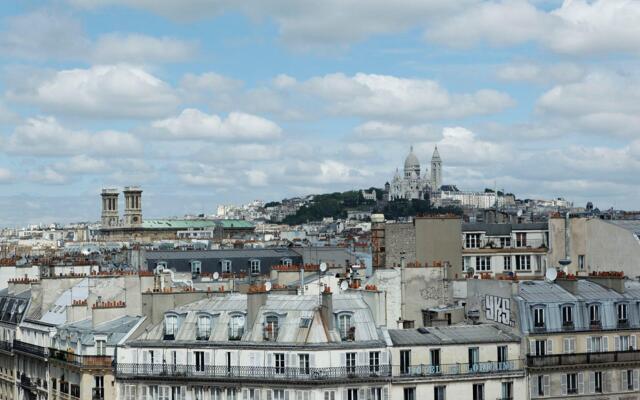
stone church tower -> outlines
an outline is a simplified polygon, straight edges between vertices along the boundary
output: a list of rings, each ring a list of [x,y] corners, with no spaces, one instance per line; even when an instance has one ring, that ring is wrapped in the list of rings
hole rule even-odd
[[[439,191],[442,185],[442,162],[438,150],[436,145],[431,160],[431,191]]]

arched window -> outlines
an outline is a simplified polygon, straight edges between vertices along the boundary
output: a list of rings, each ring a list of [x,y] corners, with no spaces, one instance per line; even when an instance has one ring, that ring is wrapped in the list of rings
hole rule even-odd
[[[278,316],[274,315],[269,315],[265,317],[264,334],[264,339],[269,341],[273,341],[277,340],[279,329],[279,320]]]
[[[289,258],[282,258],[281,261],[281,265],[287,266],[291,266],[292,264],[292,260]]]
[[[177,333],[178,327],[178,317],[175,315],[165,315],[164,340],[174,340]]]
[[[342,340],[347,340],[349,341],[354,340],[355,328],[352,323],[352,318],[351,314],[345,314],[339,314],[337,320],[338,318],[338,330],[340,334]]]
[[[245,315],[237,314],[231,316],[229,322],[228,330],[228,334],[229,340],[240,340],[244,332],[245,320]]]
[[[207,315],[199,315],[197,322],[197,334],[196,340],[208,340],[211,334],[211,317]]]

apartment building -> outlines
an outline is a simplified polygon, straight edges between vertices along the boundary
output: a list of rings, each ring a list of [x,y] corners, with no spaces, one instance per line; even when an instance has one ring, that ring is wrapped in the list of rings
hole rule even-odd
[[[524,365],[520,355],[520,337],[490,324],[482,324],[400,330],[396,328],[388,331],[392,343],[391,352],[393,378],[390,398],[406,400],[429,399],[439,400],[452,399],[470,399],[474,400],[497,399],[503,400],[522,399],[527,398],[527,385]]]
[[[543,277],[547,267],[547,255],[549,247],[548,227],[547,223],[503,224],[465,223],[462,227],[462,251],[463,267],[460,273],[474,275],[488,274],[492,276],[501,275],[511,275],[515,274],[521,277]]]

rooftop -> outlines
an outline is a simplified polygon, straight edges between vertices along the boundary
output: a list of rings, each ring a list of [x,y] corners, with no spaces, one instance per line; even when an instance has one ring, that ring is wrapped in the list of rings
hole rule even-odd
[[[445,345],[491,343],[519,342],[520,338],[513,334],[508,333],[490,324],[483,324],[479,325],[458,325],[442,327],[432,327],[417,329],[389,329],[389,335],[394,346],[427,345]]]

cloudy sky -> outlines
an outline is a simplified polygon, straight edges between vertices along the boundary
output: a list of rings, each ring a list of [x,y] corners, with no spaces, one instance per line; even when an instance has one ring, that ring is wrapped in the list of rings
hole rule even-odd
[[[144,214],[153,217],[214,212],[216,204],[279,199],[288,196],[383,185],[401,165],[411,144],[425,167],[436,143],[444,162],[444,182],[472,191],[495,186],[525,197],[565,197],[580,205],[591,199],[598,207],[638,208],[640,167],[640,0],[323,0],[315,1],[285,0],[32,0],[0,4],[0,226],[38,222],[95,220],[99,218],[99,190],[106,186],[141,185],[144,189]]]

